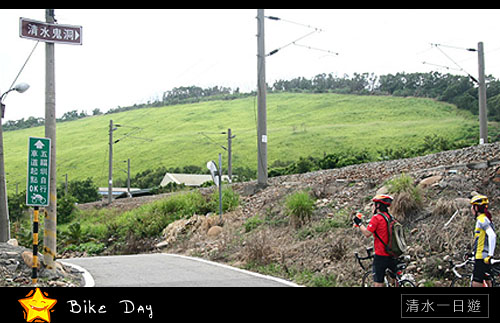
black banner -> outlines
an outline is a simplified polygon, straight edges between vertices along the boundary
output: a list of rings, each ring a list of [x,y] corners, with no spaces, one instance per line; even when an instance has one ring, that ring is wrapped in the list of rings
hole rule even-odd
[[[4,287],[0,289],[1,319],[8,318],[8,323],[21,322],[164,322],[175,320],[211,319],[226,321],[257,320],[262,321],[295,319],[299,317],[307,317],[307,321],[312,321],[338,318],[343,320],[347,318],[354,320],[384,318],[385,321],[408,321],[413,322],[419,319],[465,318],[497,321],[500,317],[498,311],[498,288],[198,288],[130,287],[60,288],[40,287],[38,293],[36,288],[27,288]]]

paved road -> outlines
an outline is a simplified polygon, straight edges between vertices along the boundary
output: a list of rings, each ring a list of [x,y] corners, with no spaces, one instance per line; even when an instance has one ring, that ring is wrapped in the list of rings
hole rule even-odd
[[[275,287],[298,286],[290,282],[284,280],[257,274],[197,258],[161,253],[149,254],[81,258],[63,259],[63,263],[76,265],[84,269],[91,275],[86,277],[87,285],[100,287],[109,286],[138,286],[187,287]]]

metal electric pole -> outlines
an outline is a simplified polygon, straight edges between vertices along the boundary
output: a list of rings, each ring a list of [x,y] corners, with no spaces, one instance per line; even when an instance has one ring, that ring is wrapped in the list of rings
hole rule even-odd
[[[258,157],[258,186],[267,186],[268,173],[267,170],[267,144],[268,140],[267,136],[266,95],[265,59],[264,19],[264,9],[258,9],[257,14],[257,45],[258,51],[257,55],[258,63],[257,61],[258,83],[257,89],[258,101],[258,122],[257,135]]]
[[[48,269],[55,269],[54,260],[56,253],[56,238],[57,216],[57,196],[56,153],[56,123],[55,100],[55,59],[54,50],[55,44],[52,42],[46,42],[45,46],[46,56],[46,78],[45,101],[45,137],[51,139],[50,156],[49,205],[46,210],[46,217],[44,220],[44,249],[43,251],[45,263]],[[46,9],[45,15],[47,24],[55,24],[54,13],[54,9]]]
[[[479,73],[478,77],[479,85],[479,111],[480,133],[480,138],[479,143],[483,144],[487,143],[488,139],[487,130],[487,98],[486,93],[485,74],[484,51],[483,42],[478,42],[478,63]]]
[[[230,128],[229,128],[227,133],[228,135],[227,139],[228,141],[228,149],[227,147],[228,155],[228,173],[229,181],[231,184],[232,180],[232,139],[236,138],[234,137],[236,136],[232,136],[232,132]]]
[[[117,129],[113,127],[113,120],[110,120],[109,131],[109,158],[108,179],[108,204],[112,204],[112,200],[113,180],[112,171],[113,173],[113,131]]]
[[[0,108],[2,109],[0,119],[0,242],[7,242],[10,238],[10,224],[7,199],[8,199],[6,184],[5,172],[3,140],[3,131],[2,127],[3,111],[3,105],[2,101],[3,95],[0,98]]]

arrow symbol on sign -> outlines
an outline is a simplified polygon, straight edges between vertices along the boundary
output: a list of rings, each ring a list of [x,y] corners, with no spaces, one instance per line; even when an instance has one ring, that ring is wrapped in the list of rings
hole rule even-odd
[[[44,146],[44,144],[39,140],[33,145],[38,149],[42,149]]]
[[[78,39],[80,35],[79,35],[78,31],[75,30],[75,35],[76,33],[75,38],[76,41]]]

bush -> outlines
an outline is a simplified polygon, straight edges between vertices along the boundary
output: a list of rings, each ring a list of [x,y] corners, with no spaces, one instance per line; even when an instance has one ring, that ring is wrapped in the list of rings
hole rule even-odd
[[[70,195],[65,195],[57,200],[57,219],[59,224],[63,224],[68,223],[72,220],[72,214],[76,209],[75,203],[78,202],[76,198]]]
[[[222,188],[222,209],[223,213],[228,212],[235,210],[239,203],[239,195],[230,188]],[[209,205],[209,209],[211,212],[218,213],[219,211],[219,193],[218,189],[219,188],[215,189],[210,198]]]
[[[265,222],[257,215],[254,215],[246,220],[244,226],[246,234],[247,233],[253,230]]]
[[[23,191],[18,194],[13,194],[8,196],[8,202],[9,216],[12,222],[16,221],[20,221],[24,214],[28,213],[28,208],[25,203],[26,203],[26,190]]]
[[[86,242],[79,245],[71,245],[63,249],[66,251],[70,251],[87,252],[87,254],[94,255],[99,254],[104,251],[106,247],[104,243],[95,242],[93,241],[88,241],[90,242]]]
[[[394,195],[394,200],[390,209],[393,214],[397,216],[399,220],[404,221],[415,215],[422,207],[423,201],[423,197],[421,189],[415,185],[412,177],[403,173],[399,176],[387,182],[386,183],[389,193]]]
[[[97,201],[101,198],[98,192],[98,187],[93,181],[90,177],[85,180],[78,180],[70,181],[68,184],[67,194],[73,196],[76,200],[75,202],[81,203],[85,203]],[[65,189],[61,184],[58,190],[58,200],[64,195]]]
[[[298,228],[304,224],[307,219],[311,219],[314,207],[314,201],[308,193],[304,191],[300,191],[302,192],[297,192],[289,196],[286,200],[286,208],[287,212],[290,217],[290,222],[293,227]]]

